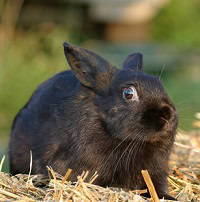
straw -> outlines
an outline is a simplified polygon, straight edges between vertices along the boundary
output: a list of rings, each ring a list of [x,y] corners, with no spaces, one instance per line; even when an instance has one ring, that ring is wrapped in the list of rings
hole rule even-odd
[[[69,181],[71,174],[74,170],[68,169],[63,177],[54,171],[52,168],[48,167],[47,169],[49,173],[49,179],[45,180],[39,175],[31,175],[32,163],[30,163],[30,170],[29,174],[19,174],[15,176],[12,176],[7,173],[0,172],[0,201],[12,200],[23,201],[91,201],[89,202],[98,201],[107,201],[111,202],[122,201],[143,202],[152,201],[156,202],[159,201],[158,197],[150,177],[147,171],[142,171],[142,173],[152,199],[148,199],[139,195],[147,192],[147,190],[125,190],[118,188],[108,187],[106,188],[93,184],[98,177],[98,173],[96,172],[89,178],[89,172],[85,171],[79,176],[77,176],[77,181],[73,182]],[[189,202],[193,201],[198,202],[200,198],[200,160],[199,156],[200,144],[200,131],[192,131],[188,134],[184,132],[180,131],[177,136],[170,162],[170,171],[168,179],[169,189],[169,194],[176,198],[180,201]],[[5,158],[4,156],[0,162],[0,170],[1,172]],[[164,202],[167,200],[161,199],[160,201]]]

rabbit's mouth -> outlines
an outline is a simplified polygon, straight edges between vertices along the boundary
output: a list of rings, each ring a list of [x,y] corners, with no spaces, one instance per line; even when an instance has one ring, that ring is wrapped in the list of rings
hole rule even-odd
[[[165,122],[163,128],[163,130],[168,131],[169,131],[171,127],[170,128],[171,125],[169,121],[163,118],[160,119],[163,120]]]
[[[163,122],[163,125],[162,129],[166,131],[170,131],[177,127],[177,123],[178,121],[177,117],[177,113],[175,109],[170,107],[169,110],[169,114],[166,115],[165,113],[164,116],[162,112],[161,114],[162,114],[160,117],[160,121]]]

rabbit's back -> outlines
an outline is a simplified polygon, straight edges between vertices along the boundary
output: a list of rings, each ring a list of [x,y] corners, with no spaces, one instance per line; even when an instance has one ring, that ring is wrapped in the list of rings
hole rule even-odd
[[[51,139],[51,138],[57,129],[59,120],[62,116],[65,110],[63,106],[63,102],[68,102],[68,100],[73,94],[75,89],[79,82],[71,71],[64,71],[54,76],[41,84],[34,92],[29,100],[16,116],[12,128],[11,139],[9,147],[10,159],[10,170],[12,174],[18,173],[17,168],[19,166],[23,168],[25,174],[29,168],[27,162],[30,162],[30,151],[35,150],[38,157],[43,153],[44,149]],[[22,170],[19,171],[23,172]]]
[[[12,129],[16,128],[18,123],[18,119],[22,119],[25,118],[24,116],[31,121],[34,119],[34,115],[37,115],[37,119],[38,121],[38,117],[42,122],[42,120],[46,120],[53,114],[51,113],[54,109],[58,108],[59,104],[63,102],[63,99],[67,100],[67,99],[74,91],[74,90],[79,82],[78,81],[72,72],[73,71],[64,71],[54,76],[41,84],[34,92],[29,100],[16,116],[13,125]]]

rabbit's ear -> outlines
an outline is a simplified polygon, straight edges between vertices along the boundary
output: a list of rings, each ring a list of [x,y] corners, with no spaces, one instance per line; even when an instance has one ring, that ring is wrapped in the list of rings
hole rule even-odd
[[[72,70],[81,83],[86,86],[95,89],[99,89],[103,90],[105,88],[109,86],[109,84],[113,78],[113,75],[116,70],[116,68],[97,54],[82,48],[69,44],[65,42],[64,45],[64,50],[66,58]]]
[[[143,55],[140,53],[135,53],[130,55],[129,55],[124,62],[123,67],[123,69],[127,70],[138,71],[142,71],[143,67]]]

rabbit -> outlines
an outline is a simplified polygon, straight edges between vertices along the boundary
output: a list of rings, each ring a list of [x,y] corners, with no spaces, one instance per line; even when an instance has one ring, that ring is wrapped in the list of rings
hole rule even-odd
[[[20,173],[29,173],[30,167],[30,150],[32,153],[32,174],[40,174],[47,175],[47,166],[51,166],[51,168],[63,176],[70,167],[73,171],[68,180],[76,181],[78,175],[85,171],[89,171],[89,176],[92,176],[97,170],[98,176],[94,183],[104,187],[110,186],[122,188],[126,190],[145,189],[147,188],[140,170],[148,170],[156,190],[158,194],[159,198],[175,199],[168,195],[168,187],[166,178],[168,175],[168,162],[175,138],[178,121],[178,115],[175,107],[165,90],[159,78],[143,72],[143,56],[140,52],[129,55],[123,64],[122,69],[118,69],[107,61],[94,52],[88,50],[65,42],[64,45],[64,53],[71,69],[57,74],[40,85],[35,91],[26,105],[22,108],[14,119],[11,134],[9,145],[9,157],[10,173],[14,175]],[[145,196],[150,197],[149,192]]]

